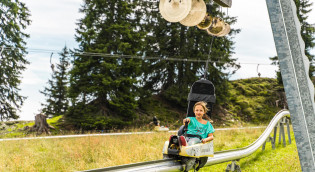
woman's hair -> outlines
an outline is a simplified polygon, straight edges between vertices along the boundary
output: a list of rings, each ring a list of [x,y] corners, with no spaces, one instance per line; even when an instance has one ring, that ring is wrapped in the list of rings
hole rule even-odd
[[[205,114],[203,115],[203,119],[210,121],[211,121],[211,120],[207,114],[208,108],[207,107],[207,103],[203,101],[200,101],[196,103],[195,104],[193,108],[193,111],[195,111],[195,107],[198,105],[201,105],[204,110]]]

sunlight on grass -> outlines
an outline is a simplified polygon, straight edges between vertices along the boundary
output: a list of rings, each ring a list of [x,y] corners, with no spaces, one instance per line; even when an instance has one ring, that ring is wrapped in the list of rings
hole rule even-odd
[[[287,146],[283,148],[283,145],[278,143],[278,137],[276,143],[276,149],[272,150],[270,142],[267,142],[266,147],[264,151],[262,151],[261,147],[255,152],[251,155],[247,157],[240,160],[237,164],[240,165],[242,172],[294,172],[301,171],[301,168],[297,150],[293,132],[291,127],[291,137],[293,143],[289,144],[286,132],[286,142]],[[199,171],[201,172],[221,172],[225,170],[228,164],[232,162],[227,162],[225,163],[219,164],[204,168]],[[245,136],[247,132],[253,133],[259,133],[259,130],[253,130],[245,132],[243,136],[238,139],[242,140],[240,148],[252,143],[251,138]],[[239,148],[239,145],[232,143],[231,149]],[[256,137],[258,138],[260,134]]]
[[[158,133],[137,135],[117,136],[100,136],[76,138],[50,139],[10,141],[6,141],[0,142],[0,156],[5,158],[0,158],[0,171],[73,171],[93,169],[132,163],[162,159],[161,151],[164,143],[169,137],[171,133]],[[243,171],[274,171],[273,168],[282,169],[278,171],[300,171],[295,142],[283,149],[280,144],[276,150],[272,150],[270,143],[267,142],[266,149],[263,153],[260,149],[255,153],[249,157],[245,158],[240,161],[241,167]],[[249,145],[260,136],[264,129],[246,129],[242,130],[215,131],[215,151],[228,150],[243,147]],[[209,167],[202,171],[224,171],[227,163]]]

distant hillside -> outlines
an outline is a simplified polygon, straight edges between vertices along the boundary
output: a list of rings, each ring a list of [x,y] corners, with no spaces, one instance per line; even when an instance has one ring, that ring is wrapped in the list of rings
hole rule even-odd
[[[284,94],[281,91],[282,87],[278,85],[277,80],[272,78],[252,78],[248,79],[242,79],[229,82],[229,90],[226,94],[226,102],[215,105],[214,111],[211,119],[214,121],[214,125],[236,125],[244,123],[251,123],[255,124],[264,123],[268,123],[279,110],[282,109],[283,99]],[[152,103],[148,107],[145,113],[139,113],[139,117],[144,122],[141,124],[148,123],[154,115],[160,119],[162,125],[173,126],[181,125],[181,121],[186,115],[186,109],[177,107],[170,102],[161,98],[162,97],[155,96]],[[279,107],[276,106],[277,102]]]
[[[228,114],[232,115],[233,118],[246,122],[255,123],[264,123],[268,122],[272,119],[276,112],[283,108],[284,93],[281,91],[283,90],[281,86],[279,86],[276,79],[268,78],[252,78],[248,79],[244,79],[232,81],[229,84],[230,89],[227,95],[228,101],[220,106],[224,108]]]
[[[252,78],[248,79],[242,79],[228,82],[228,91],[225,95],[225,102],[216,104],[212,116],[213,124],[215,127],[219,127],[233,125],[255,124],[267,124],[280,109],[282,109],[284,102],[284,97],[283,88],[277,84],[276,79],[268,78]],[[155,115],[161,121],[161,125],[167,126],[171,129],[178,129],[178,127],[182,125],[182,121],[186,116],[187,107],[180,106],[158,95],[154,95],[138,108],[136,113],[137,115],[132,121],[128,121],[129,126],[121,126],[118,129],[129,127],[144,130],[150,129],[152,126],[150,123]],[[0,123],[0,138],[7,137],[19,137],[29,135],[23,131],[23,127],[28,126],[32,126],[34,122],[9,122],[5,123]],[[53,134],[60,134],[60,129],[65,131],[70,128],[64,126],[62,122],[62,116],[55,117],[57,118],[48,119],[48,123],[54,126],[57,130],[53,131]],[[110,120],[115,121],[114,117]],[[109,128],[115,130],[116,128]]]

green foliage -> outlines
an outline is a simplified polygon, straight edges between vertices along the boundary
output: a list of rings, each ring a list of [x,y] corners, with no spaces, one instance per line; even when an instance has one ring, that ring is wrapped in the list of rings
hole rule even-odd
[[[137,107],[142,108],[146,101],[151,101],[151,96],[157,94],[165,100],[178,108],[186,109],[189,87],[197,80],[203,76],[205,64],[188,62],[156,60],[117,59],[104,57],[93,53],[128,55],[144,55],[165,58],[190,58],[206,60],[208,58],[209,46],[212,39],[206,32],[195,27],[186,27],[177,23],[170,23],[163,19],[159,13],[157,1],[133,1],[111,0],[107,1],[85,0],[80,12],[84,13],[84,17],[79,20],[76,38],[80,45],[79,51],[83,53],[75,55],[72,68],[70,72],[70,82],[69,95],[72,105],[65,117],[66,122],[78,128],[107,128],[111,126],[110,118],[116,120],[112,123],[122,124],[128,124],[127,121],[142,120],[136,115]],[[206,78],[213,81],[218,87],[217,95],[225,94],[227,87],[227,78],[229,74],[222,72],[228,67],[238,69],[239,67],[231,57],[233,53],[233,35],[238,33],[239,29],[232,29],[230,36],[214,39],[210,60],[219,62],[214,66],[210,66],[208,72],[210,76]],[[224,18],[226,22],[232,25],[236,22],[236,18],[228,16],[212,7],[212,15]],[[223,101],[225,96],[219,96],[218,102]]]
[[[78,128],[83,128],[87,129],[96,128],[101,128],[122,127],[133,119],[137,105],[137,100],[139,96],[138,87],[141,61],[133,59],[114,59],[91,54],[92,53],[136,55],[140,51],[143,44],[143,39],[144,33],[137,28],[139,24],[137,16],[135,12],[135,1],[128,0],[88,1],[86,0],[80,11],[84,14],[83,18],[79,20],[76,38],[80,45],[78,51],[85,52],[90,52],[90,54],[84,54],[75,56],[73,63],[73,67],[70,72],[70,83],[69,95],[72,105],[69,111],[65,116],[66,122]]]
[[[57,66],[57,70],[52,67],[53,73],[51,77],[48,82],[49,86],[44,88],[44,90],[39,92],[43,94],[47,97],[46,102],[46,104],[42,104],[43,107],[42,112],[47,115],[51,117],[53,117],[58,116],[63,114],[67,111],[68,105],[67,91],[68,87],[68,77],[67,68],[69,65],[69,52],[68,50],[65,46],[60,54],[59,64],[58,62]]]
[[[161,57],[161,59],[173,58],[186,59],[200,59],[204,60],[208,59],[209,48],[213,37],[207,34],[206,32],[195,27],[186,27],[178,23],[171,23],[162,18],[158,10],[152,10],[144,11],[147,16],[143,21],[146,25],[145,29],[149,33],[145,38],[146,43],[144,51],[147,56]],[[175,61],[149,60],[143,64],[144,73],[143,78],[143,84],[145,89],[152,93],[160,94],[164,97],[171,100],[183,108],[185,106],[189,88],[196,80],[203,77],[205,68],[205,63],[198,63]],[[235,63],[236,59],[232,59],[233,49],[234,44],[232,36],[238,33],[240,30],[236,29],[232,29],[229,36],[214,39],[212,50],[210,56],[210,61],[220,61],[214,65],[213,63],[209,63],[208,75],[206,78],[213,82],[219,88],[217,94],[218,95],[224,95],[227,89],[226,79],[229,74],[222,72],[228,67],[235,70],[240,67]],[[236,22],[236,18],[227,16],[219,11],[215,3],[211,13],[214,16],[218,16],[225,19],[223,20],[231,25],[232,25]],[[146,1],[149,9],[158,9],[158,5],[157,1]],[[225,96],[217,96],[223,99],[223,100],[219,99],[218,102],[224,101],[224,97]]]
[[[232,37],[241,30],[232,29],[229,36],[214,39],[204,31],[193,27],[186,27],[178,23],[171,23],[162,18],[158,9],[158,0],[152,1],[110,0],[106,1],[86,0],[80,10],[85,16],[79,20],[76,39],[80,46],[77,51],[82,52],[75,55],[73,62],[73,67],[70,72],[70,81],[69,96],[72,104],[65,116],[65,122],[78,128],[91,129],[129,126],[130,121],[142,121],[142,109],[148,102],[153,102],[152,96],[156,95],[182,111],[186,110],[189,88],[194,82],[203,76],[205,64],[179,61],[155,60],[140,60],[121,58],[123,59],[108,58],[105,54],[154,56],[163,59],[174,58],[207,60],[211,41],[213,40],[213,45],[209,60],[218,62],[214,64],[210,63],[206,78],[212,81],[217,87],[218,103],[225,101],[226,93],[228,88],[227,79],[230,74],[224,72],[227,68],[236,70],[240,67],[235,63],[236,59],[232,58],[234,42]],[[236,18],[227,16],[217,8],[212,8],[211,14],[222,18],[231,25],[236,22]],[[150,112],[145,110],[144,115]],[[94,53],[102,53],[102,56]]]
[[[245,79],[233,81],[229,82],[229,90],[227,100],[224,105],[227,110],[236,117],[240,117],[243,121],[255,123],[265,123],[269,122],[276,112],[281,109],[275,106],[276,101],[279,97],[277,92],[278,84],[276,80],[271,78],[252,78],[250,79]]]
[[[182,125],[182,121],[186,116],[186,109],[187,107],[182,108],[184,107],[179,106],[173,101],[171,101],[162,97],[158,95],[155,95],[145,101],[140,101],[139,104],[139,108],[140,108],[146,113],[140,113],[140,118],[133,124],[140,128],[145,125],[152,121],[153,117],[154,116],[155,116],[160,120],[160,124],[167,127],[172,128],[172,127],[177,128]]]
[[[305,44],[305,54],[308,58],[311,63],[310,67],[309,74],[310,77],[314,76],[315,69],[314,62],[315,56],[311,54],[310,50],[315,47],[315,41],[314,43],[315,37],[315,27],[311,25],[307,21],[309,15],[312,10],[312,8],[313,2],[309,0],[294,0],[295,3],[297,8],[297,15],[301,24],[301,35],[303,40]]]
[[[19,93],[20,89],[18,87],[21,82],[20,77],[22,71],[25,70],[25,65],[29,63],[24,57],[26,53],[26,49],[25,47],[26,43],[24,39],[29,37],[29,35],[23,32],[30,23],[29,17],[30,15],[29,11],[25,4],[17,0],[13,1],[7,0],[1,0],[0,17],[0,52],[2,52],[0,55],[0,120],[18,119],[16,118],[20,117],[15,113],[22,106],[24,101],[26,97],[21,96]]]
[[[110,116],[106,115],[94,105],[88,104],[90,105],[86,105],[82,103],[79,103],[75,106],[71,106],[69,109],[68,113],[72,115],[71,118],[67,118],[67,124],[77,129],[86,130],[103,130],[116,129],[120,129],[128,127],[131,123],[131,121],[129,120],[125,120],[124,117],[116,115],[117,116]],[[113,114],[115,114],[114,111]]]

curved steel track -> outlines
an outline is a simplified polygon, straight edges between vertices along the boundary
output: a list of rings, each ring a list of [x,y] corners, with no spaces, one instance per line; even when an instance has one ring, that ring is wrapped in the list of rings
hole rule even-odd
[[[152,131],[153,132],[132,132],[116,133],[112,133],[94,134],[88,134],[70,135],[52,136],[34,137],[16,138],[12,138],[0,139],[0,141],[5,141],[22,140],[26,140],[43,139],[48,139],[65,138],[82,137],[102,136],[113,136],[130,135],[137,135],[146,134],[150,134],[157,133]],[[244,127],[240,128],[220,128],[216,129],[216,131],[225,130],[232,130],[243,129],[260,128],[265,128],[263,127]],[[173,133],[178,131],[169,131],[167,132]],[[0,133],[0,134],[4,134],[2,133]],[[10,133],[9,131],[8,133]],[[6,132],[5,134],[7,134]]]
[[[258,148],[264,144],[264,143],[269,137],[274,128],[278,125],[279,122],[282,118],[290,116],[289,111],[283,110],[277,113],[271,121],[261,136],[254,142],[248,146],[243,148],[224,151],[216,152],[214,153],[214,157],[209,158],[207,164],[204,166],[208,166],[221,163],[230,161],[239,160],[250,155],[255,152]],[[124,165],[97,169],[87,170],[88,171],[99,172],[103,171],[114,172],[114,171],[125,172],[137,171],[142,172],[150,172],[179,171],[183,171],[183,166],[177,161],[170,159],[162,160],[144,162]]]

